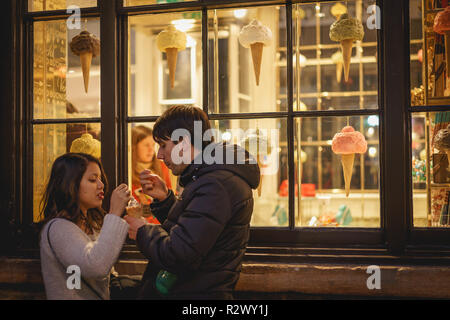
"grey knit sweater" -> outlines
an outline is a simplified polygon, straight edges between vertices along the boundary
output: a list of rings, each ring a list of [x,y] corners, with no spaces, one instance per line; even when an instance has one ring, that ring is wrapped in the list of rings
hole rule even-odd
[[[99,234],[92,239],[75,224],[65,219],[57,218],[48,222],[42,229],[40,244],[41,267],[47,299],[79,300],[87,299],[92,300],[100,298],[81,280],[81,288],[77,289],[67,285],[68,281],[73,284],[74,272],[68,266],[78,266],[82,278],[105,299],[109,299],[109,278],[111,270],[117,259],[124,243],[129,227],[125,220],[112,214],[106,214],[103,225]],[[47,240],[47,229],[51,223],[49,238],[57,259],[54,255]]]

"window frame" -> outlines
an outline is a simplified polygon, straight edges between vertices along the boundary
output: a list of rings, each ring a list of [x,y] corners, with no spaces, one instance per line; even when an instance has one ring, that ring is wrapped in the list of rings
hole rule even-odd
[[[304,251],[295,251],[293,248],[308,248],[309,252],[333,255],[337,252],[353,255],[415,255],[432,252],[440,256],[445,252],[450,252],[450,228],[422,228],[413,226],[412,207],[411,152],[411,117],[414,112],[447,110],[448,106],[410,107],[410,60],[403,57],[409,57],[409,0],[394,1],[376,0],[377,5],[381,8],[382,28],[378,32],[378,93],[379,109],[316,111],[293,111],[294,83],[292,59],[287,59],[287,112],[224,114],[213,114],[208,112],[209,83],[208,78],[208,33],[208,10],[267,5],[286,5],[287,56],[293,56],[292,6],[298,3],[313,3],[326,1],[249,0],[244,2],[236,0],[202,0],[195,2],[168,3],[134,7],[123,7],[123,0],[98,0],[96,8],[81,8],[82,17],[100,17],[101,57],[101,117],[93,119],[41,120],[37,121],[32,119],[33,101],[33,54],[33,21],[61,19],[69,16],[65,10],[38,12],[27,12],[27,0],[11,1],[18,17],[13,26],[14,42],[21,57],[15,59],[13,69],[18,72],[15,80],[14,109],[17,116],[14,136],[17,142],[14,157],[20,161],[14,168],[10,198],[15,204],[12,209],[16,224],[32,224],[33,169],[32,164],[33,149],[32,130],[34,124],[63,123],[100,121],[103,165],[111,185],[128,181],[127,152],[127,133],[129,123],[154,122],[157,116],[133,117],[128,116],[127,50],[128,16],[145,13],[162,13],[178,11],[202,11],[202,36],[203,90],[202,107],[211,120],[269,118],[287,118],[289,194],[289,227],[252,227],[248,252],[253,259],[267,254],[258,255],[267,251],[279,256],[287,248],[293,249],[285,257],[296,256],[311,259],[303,257]],[[295,227],[294,166],[294,121],[298,117],[350,116],[376,114],[380,117],[380,184],[380,228],[365,228]]]

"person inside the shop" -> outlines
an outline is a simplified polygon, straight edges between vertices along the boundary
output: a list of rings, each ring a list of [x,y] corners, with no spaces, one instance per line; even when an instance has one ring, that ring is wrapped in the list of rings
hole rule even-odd
[[[159,176],[164,180],[169,189],[172,189],[169,171],[163,162],[156,157],[155,144],[152,134],[152,129],[143,125],[139,125],[132,128],[131,132],[132,152],[132,195],[137,201],[143,205],[145,211],[149,211],[148,208],[151,202],[151,197],[143,193],[142,190],[139,179],[139,173],[146,169]],[[151,215],[147,218],[147,222],[159,224],[158,220]]]
[[[255,159],[247,151],[236,145],[204,141],[205,132],[211,128],[207,115],[200,108],[189,106],[174,106],[165,111],[157,120],[153,129],[153,136],[159,147],[157,158],[162,160],[175,176],[179,176],[179,184],[184,188],[182,194],[176,197],[161,177],[146,170],[140,172],[140,181],[144,193],[152,197],[151,210],[162,225],[151,224],[142,219],[125,216],[125,220],[130,224],[129,237],[136,240],[138,248],[149,261],[143,277],[139,298],[144,299],[232,299],[235,286],[239,277],[243,258],[249,238],[250,221],[253,209],[253,189],[257,188],[260,180],[260,169]],[[203,161],[202,153],[206,150],[214,150],[218,155],[222,149],[222,161],[211,162]],[[245,160],[237,163],[223,161],[230,152],[234,155],[241,154]],[[172,133],[179,128],[188,134],[172,141]],[[201,137],[195,137],[194,122],[201,125]],[[201,139],[201,144],[195,143],[195,139]]]
[[[102,208],[102,204],[107,187],[107,180],[100,161],[96,158],[90,155],[82,153],[67,153],[57,158],[53,163],[49,180],[42,199],[42,227],[40,235],[40,249],[41,267],[47,298],[52,300],[57,299],[71,300],[76,299],[110,299],[109,281],[111,270],[119,255],[126,237],[129,226],[121,217],[128,202],[131,198],[131,192],[126,184],[122,184],[115,188],[111,195],[109,213],[105,214]]]

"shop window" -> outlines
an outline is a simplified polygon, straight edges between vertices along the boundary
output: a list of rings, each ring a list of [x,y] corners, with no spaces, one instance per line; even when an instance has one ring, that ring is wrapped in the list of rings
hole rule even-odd
[[[41,220],[41,200],[47,183],[49,179],[52,166],[55,159],[68,152],[82,152],[90,154],[101,159],[101,146],[100,123],[71,123],[69,124],[41,124],[33,126],[33,221],[37,222]]]
[[[266,6],[249,8],[208,10],[208,37],[209,103],[209,112],[217,114],[222,113],[255,113],[279,111],[286,111],[286,105],[277,104],[281,90],[286,90],[285,81],[286,77],[281,77],[279,72],[280,66],[279,41],[286,42],[286,27],[285,20],[286,12],[284,6]],[[260,42],[253,44],[251,38],[252,34],[257,28],[265,38],[259,38]],[[284,80],[284,88],[279,84]]]
[[[128,115],[133,116],[159,116],[172,105],[180,104],[201,106],[202,98],[202,47],[201,12],[183,12],[181,13],[158,14],[131,16],[129,20],[129,72],[128,76],[129,82],[129,108]],[[174,35],[179,43],[169,44],[163,42],[169,33]],[[170,53],[175,49],[176,53]]]
[[[446,111],[450,102],[450,83],[448,62],[450,49],[446,42],[447,34],[443,30],[442,17],[450,14],[449,7],[445,8],[444,1],[433,1],[411,0],[409,4],[410,8],[410,68],[411,102],[411,162],[413,201],[413,219],[415,227],[446,227],[450,225],[449,216],[447,211],[450,188],[450,167],[449,163],[450,151],[450,111]]]
[[[65,20],[41,21],[33,23],[34,34],[33,43],[34,47],[33,54],[33,127],[32,131],[33,151],[33,221],[39,221],[40,202],[45,184],[48,180],[53,161],[59,156],[70,151],[82,151],[91,152],[100,158],[100,58],[99,19],[90,18],[83,21],[82,30],[69,30]],[[87,42],[90,51],[86,53],[85,46],[76,42],[81,40]],[[72,148],[75,144],[82,148]]]
[[[296,226],[326,226],[367,227],[376,228],[380,227],[379,152],[379,133],[378,116],[373,116],[297,118],[295,122],[295,152],[294,156],[296,184]],[[366,146],[364,153],[355,153],[350,171],[344,169],[344,159],[342,155],[333,151],[333,139],[338,131],[347,126],[352,126],[354,130],[360,132]],[[348,196],[346,190],[346,173],[349,180]]]

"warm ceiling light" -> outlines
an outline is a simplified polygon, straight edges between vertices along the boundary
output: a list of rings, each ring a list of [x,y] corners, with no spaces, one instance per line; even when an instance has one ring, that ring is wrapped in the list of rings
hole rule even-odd
[[[247,14],[248,10],[246,9],[238,9],[234,10],[234,16],[239,19],[244,18]]]
[[[171,22],[175,27],[178,30],[183,32],[187,32],[188,31],[194,27],[195,19],[177,19],[179,20],[174,20]]]

